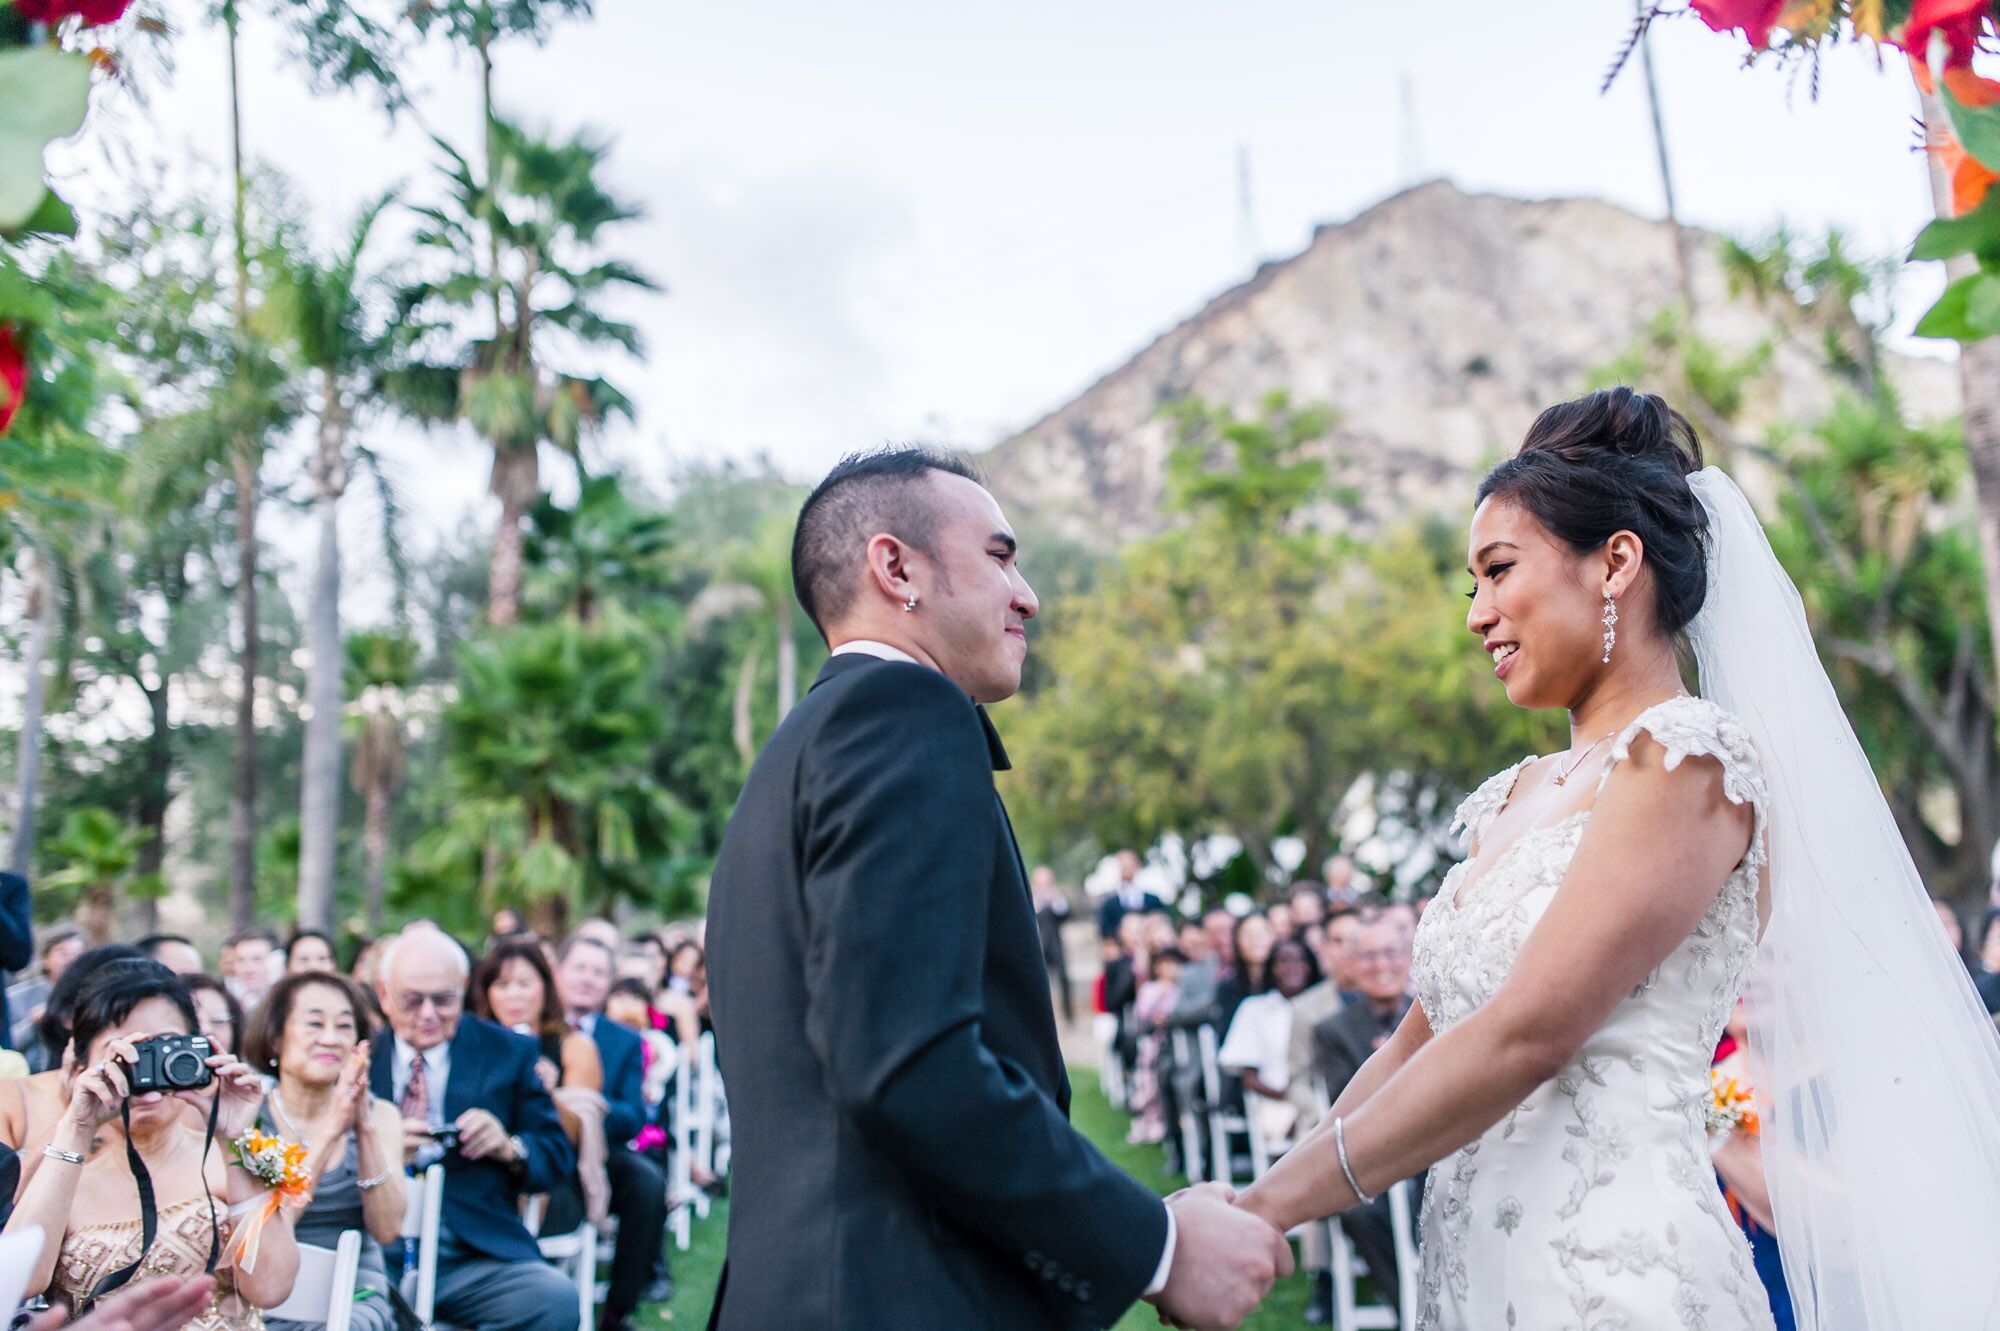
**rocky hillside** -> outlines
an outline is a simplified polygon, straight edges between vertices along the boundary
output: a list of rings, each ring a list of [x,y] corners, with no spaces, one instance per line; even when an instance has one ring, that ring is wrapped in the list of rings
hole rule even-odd
[[[1608,203],[1586,199],[1531,201],[1468,193],[1436,181],[1392,197],[1345,223],[1320,227],[1304,253],[1263,266],[1249,281],[1222,294],[1066,405],[992,451],[984,461],[1003,502],[1089,547],[1106,550],[1159,527],[1170,428],[1156,415],[1162,405],[1192,395],[1251,414],[1268,390],[1286,388],[1298,402],[1324,401],[1343,414],[1330,446],[1344,457],[1342,478],[1359,487],[1365,508],[1334,519],[1365,524],[1416,510],[1462,513],[1476,472],[1513,447],[1540,407],[1578,391],[1588,373],[1618,355],[1677,293],[1670,228]],[[1701,333],[1726,347],[1747,350],[1776,332],[1770,317],[1746,299],[1731,299],[1709,236],[1690,244]],[[1779,340],[1770,372],[1754,393],[1748,421],[1809,418],[1825,405],[1831,390],[1810,351]],[[1947,365],[1927,363],[1897,371],[1922,374],[1928,401],[1955,400],[1955,377]]]

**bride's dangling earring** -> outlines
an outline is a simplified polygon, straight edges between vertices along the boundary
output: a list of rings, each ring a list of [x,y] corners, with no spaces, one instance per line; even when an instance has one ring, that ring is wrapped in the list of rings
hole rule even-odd
[[[1617,639],[1616,626],[1619,616],[1615,601],[1612,595],[1607,591],[1605,595],[1604,608],[1601,621],[1604,625],[1602,663],[1608,664],[1611,658],[1611,653]]]

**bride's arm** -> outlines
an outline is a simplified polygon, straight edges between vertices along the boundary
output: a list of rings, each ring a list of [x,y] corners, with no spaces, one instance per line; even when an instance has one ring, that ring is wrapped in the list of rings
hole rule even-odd
[[[1347,1083],[1327,1114],[1293,1149],[1295,1150],[1329,1132],[1335,1116],[1350,1116],[1433,1036],[1421,1002],[1413,1002],[1408,1012],[1387,1041],[1366,1060]]]
[[[1509,977],[1486,1005],[1417,1050],[1373,1092],[1341,1096],[1348,1158],[1360,1187],[1372,1193],[1415,1173],[1479,1137],[1567,1064],[1621,1001],[1686,939],[1748,848],[1752,811],[1726,799],[1719,762],[1691,756],[1670,773],[1660,744],[1642,734],[1605,786],[1562,886],[1524,945]],[[1330,1132],[1324,1124],[1242,1195],[1242,1203],[1281,1230],[1354,1204]]]

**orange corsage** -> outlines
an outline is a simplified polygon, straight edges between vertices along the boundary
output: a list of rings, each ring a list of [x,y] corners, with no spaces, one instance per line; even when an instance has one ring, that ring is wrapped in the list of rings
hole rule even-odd
[[[1755,1137],[1759,1130],[1759,1120],[1754,1105],[1754,1096],[1749,1086],[1737,1078],[1724,1075],[1719,1069],[1711,1068],[1710,1096],[1704,1107],[1705,1126],[1710,1136],[1726,1136],[1739,1130]]]
[[[236,1265],[246,1272],[253,1272],[264,1226],[283,1209],[302,1210],[312,1199],[312,1180],[306,1166],[307,1151],[304,1145],[253,1129],[230,1144],[237,1164],[270,1189],[262,1201],[250,1203],[224,1253],[223,1262]]]

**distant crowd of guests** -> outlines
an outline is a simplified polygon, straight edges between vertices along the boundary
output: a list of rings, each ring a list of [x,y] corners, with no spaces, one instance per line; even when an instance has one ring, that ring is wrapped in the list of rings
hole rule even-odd
[[[41,983],[16,989],[18,1054],[0,1056],[0,1199],[9,1232],[38,1224],[50,1238],[28,1290],[75,1314],[129,1280],[214,1270],[214,1291],[193,1322],[206,1331],[299,1331],[316,1324],[263,1318],[290,1295],[301,1243],[332,1249],[346,1230],[363,1235],[356,1331],[420,1331],[399,1293],[408,1180],[435,1162],[445,1167],[434,1315],[447,1324],[532,1331],[580,1331],[577,1284],[542,1258],[537,1238],[617,1220],[616,1240],[596,1331],[623,1331],[643,1303],[667,1297],[669,1088],[708,1025],[704,955],[696,931],[621,933],[607,921],[591,920],[561,940],[540,938],[503,910],[476,955],[429,922],[354,946],[343,973],[331,937],[306,929],[283,941],[261,928],[229,937],[212,971],[191,939],[167,933],[88,949],[76,931],[58,926],[40,940]],[[277,1210],[252,1252],[229,1246],[238,1215],[269,1187],[238,1165],[228,1144],[254,1129],[303,1146],[311,1204]],[[130,1079],[141,1041],[160,1035],[206,1036],[213,1082],[201,1090],[131,1094]],[[152,1227],[133,1181],[142,1171],[150,1184]]]

